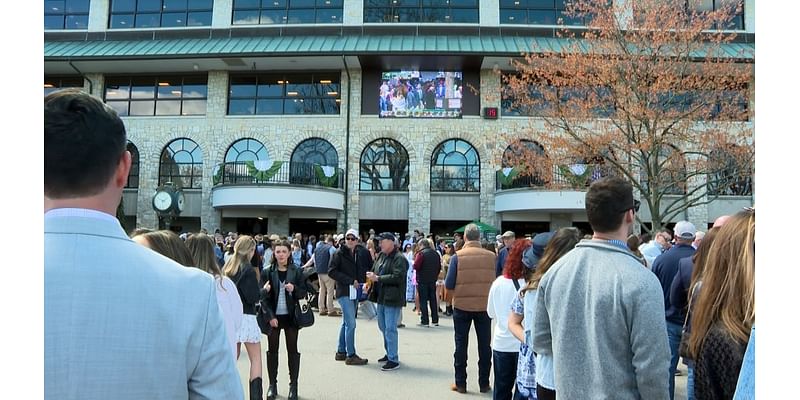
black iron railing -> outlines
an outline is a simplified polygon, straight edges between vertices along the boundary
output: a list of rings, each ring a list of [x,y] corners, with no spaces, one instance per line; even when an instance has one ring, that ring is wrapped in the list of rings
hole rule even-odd
[[[312,186],[341,189],[344,187],[344,171],[340,168],[332,168],[318,165],[318,164],[278,161],[264,163],[248,161],[249,162],[229,162],[217,164],[214,169],[213,181],[215,186],[232,184],[257,185],[286,184]]]
[[[576,164],[567,166],[554,166],[551,176],[543,176],[543,174],[523,175],[513,169],[508,171],[498,170],[496,174],[496,190],[502,190],[524,188],[528,188],[536,190],[585,190],[593,182],[603,177],[611,175],[613,171],[607,166],[600,164]]]

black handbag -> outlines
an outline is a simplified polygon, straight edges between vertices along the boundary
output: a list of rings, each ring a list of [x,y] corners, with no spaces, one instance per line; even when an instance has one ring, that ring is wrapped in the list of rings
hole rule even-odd
[[[296,301],[294,308],[294,312],[295,322],[299,328],[304,328],[312,326],[314,323],[314,314],[311,308],[310,302],[308,296],[303,298]]]
[[[273,329],[269,322],[272,318],[271,312],[270,314],[267,309],[268,306],[260,301],[255,305],[256,311],[256,318],[257,322],[262,334],[269,335]]]

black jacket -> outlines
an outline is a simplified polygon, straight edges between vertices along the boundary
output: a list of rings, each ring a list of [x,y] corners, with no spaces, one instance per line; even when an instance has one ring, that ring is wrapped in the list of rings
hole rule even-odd
[[[259,288],[256,270],[249,264],[241,264],[239,272],[236,276],[231,278],[236,286],[242,302],[244,314],[255,315],[255,305],[259,300]]]
[[[381,252],[374,264],[372,271],[379,276],[378,281],[374,283],[369,296],[369,300],[385,306],[396,307],[401,307],[405,306],[406,300],[406,292],[408,263],[406,259],[402,254],[395,250],[389,256]]]
[[[269,265],[262,270],[259,286],[262,304],[267,306],[266,312],[268,321],[276,316],[276,309],[278,301],[278,291],[280,287],[280,281],[277,266]],[[287,267],[287,274],[285,283],[292,283],[295,289],[290,293],[286,291],[286,303],[292,325],[297,326],[294,319],[294,308],[297,300],[305,298],[308,292],[314,290],[309,285],[307,280],[301,270],[290,261]],[[263,288],[268,278],[270,281],[271,290],[268,292]]]
[[[417,282],[420,284],[428,284],[435,283],[438,279],[439,273],[441,269],[441,258],[435,250],[427,248],[418,253],[422,258],[421,264],[416,268],[417,272]]]
[[[349,288],[355,280],[361,283],[366,282],[366,272],[372,268],[372,260],[369,251],[359,243],[352,253],[346,245],[339,248],[332,256],[328,273],[329,277],[337,282],[336,286],[335,295],[337,299],[344,296],[349,296]]]

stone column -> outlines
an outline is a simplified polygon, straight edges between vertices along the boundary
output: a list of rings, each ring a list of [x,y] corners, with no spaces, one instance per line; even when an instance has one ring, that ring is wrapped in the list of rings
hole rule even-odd
[[[232,21],[232,12],[233,0],[214,0],[213,8],[212,23],[212,28],[217,29],[230,28]]]
[[[695,225],[698,230],[706,231],[709,219],[708,208],[708,203],[699,205],[688,208],[685,216],[688,221]],[[690,178],[687,183],[687,188],[690,192],[696,188],[706,185],[707,181],[707,176],[704,174],[699,174]],[[707,191],[702,189],[697,192],[701,192],[704,194],[699,201],[701,203],[705,203],[707,200]]]
[[[570,227],[572,226],[573,219],[572,218],[572,214],[568,213],[551,213],[550,231],[555,231],[561,228]]]
[[[219,158],[219,153],[225,150],[225,142],[214,138],[224,138],[222,131],[223,120],[227,112],[228,82],[228,71],[208,71],[208,95],[206,115],[208,125],[204,137],[209,139],[200,143],[204,149],[203,174],[203,180],[201,196],[201,226],[212,232],[216,229],[221,227],[221,211],[214,209],[212,205],[213,176],[214,170]],[[215,20],[219,4],[215,1]]]
[[[481,0],[479,3],[480,6],[479,11],[479,18],[480,26],[499,26],[500,19],[499,12],[499,0]]]
[[[288,211],[271,210],[267,213],[268,223],[268,227],[267,232],[271,234],[277,234],[281,236],[289,236],[289,215]]]
[[[137,221],[137,226],[147,228],[154,229],[158,229],[158,216],[152,205],[152,198],[158,185],[158,173],[160,153],[161,149],[152,141],[137,143],[140,155],[140,184],[138,192]],[[126,128],[129,124],[126,122]]]
[[[104,92],[104,75],[99,73],[88,73],[84,75],[86,79],[84,81],[84,91],[94,96],[98,97],[102,99]],[[87,79],[90,82],[86,82]]]
[[[362,25],[364,20],[363,12],[364,0],[344,0],[343,5],[343,25]]]
[[[110,7],[110,0],[92,0],[89,5],[90,9],[89,10],[88,31],[91,32],[105,31],[108,26]]]

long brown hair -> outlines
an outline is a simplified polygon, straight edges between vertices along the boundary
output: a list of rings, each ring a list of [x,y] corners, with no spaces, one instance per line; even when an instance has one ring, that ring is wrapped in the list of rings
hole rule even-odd
[[[708,333],[715,324],[719,324],[734,341],[743,344],[748,341],[751,328],[755,321],[755,256],[755,211],[741,211],[731,217],[720,230],[711,246],[702,276],[702,287],[693,307],[691,335],[689,341],[689,352],[695,359],[698,355]]]
[[[701,241],[699,246],[692,258],[693,265],[689,295],[691,298],[691,293],[693,289],[702,279],[702,275],[710,253],[710,250],[721,227],[714,227],[708,231]]]
[[[217,263],[214,251],[215,244],[213,239],[207,235],[202,233],[198,233],[190,236],[186,239],[185,244],[192,256],[196,267],[210,274],[216,278],[220,278],[219,283],[220,287],[225,288],[222,284],[222,273]]]
[[[292,250],[291,243],[287,240],[281,240],[279,241],[273,242],[273,251],[276,247],[286,247],[289,253],[289,257],[287,260],[287,267],[293,263],[293,259],[291,254]],[[273,252],[270,261],[271,266],[277,269],[278,265],[277,259],[274,250]]]
[[[194,259],[183,241],[179,238],[177,234],[168,230],[160,230],[158,231],[148,231],[134,232],[133,237],[140,237],[145,239],[147,243],[147,247],[154,251],[171,259],[186,267],[194,267]]]
[[[560,228],[548,243],[541,258],[536,267],[535,271],[532,275],[526,286],[521,293],[522,297],[527,291],[538,289],[539,283],[544,275],[555,262],[568,252],[572,250],[581,239],[581,232],[576,228],[572,227]]]
[[[236,277],[240,272],[240,265],[250,266],[250,251],[255,250],[255,241],[251,236],[245,235],[241,235],[236,241],[233,248],[233,254],[224,265],[223,272],[226,276],[232,279]]]

